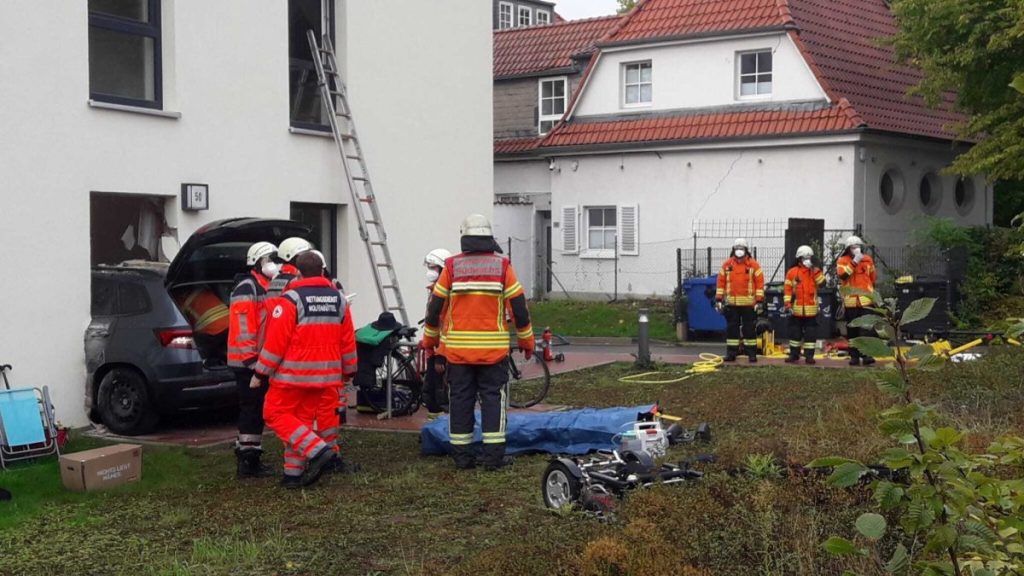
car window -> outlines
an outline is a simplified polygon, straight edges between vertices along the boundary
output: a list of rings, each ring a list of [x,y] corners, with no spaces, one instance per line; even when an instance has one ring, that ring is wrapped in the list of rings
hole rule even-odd
[[[130,315],[144,313],[148,311],[150,306],[148,296],[143,285],[128,282],[120,283],[118,290],[119,294],[118,313]]]
[[[91,316],[109,316],[114,315],[117,307],[117,284],[109,280],[93,277],[91,285]]]

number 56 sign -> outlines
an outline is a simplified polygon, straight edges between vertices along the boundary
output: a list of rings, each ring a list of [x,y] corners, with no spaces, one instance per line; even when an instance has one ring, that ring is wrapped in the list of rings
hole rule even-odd
[[[193,211],[207,210],[209,207],[209,188],[207,184],[186,183],[181,184],[182,206],[182,210]]]

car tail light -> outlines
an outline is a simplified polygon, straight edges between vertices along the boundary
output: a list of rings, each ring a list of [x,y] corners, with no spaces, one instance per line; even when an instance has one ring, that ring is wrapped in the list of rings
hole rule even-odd
[[[155,330],[156,335],[164,348],[192,349],[196,349],[192,330],[180,328],[172,328],[168,329],[159,329]]]

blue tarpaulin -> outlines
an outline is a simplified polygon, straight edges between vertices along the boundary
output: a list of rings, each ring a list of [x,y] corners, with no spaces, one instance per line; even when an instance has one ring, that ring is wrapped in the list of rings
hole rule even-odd
[[[538,452],[580,455],[602,449],[612,449],[618,445],[618,435],[631,429],[639,413],[650,411],[652,405],[629,408],[594,409],[590,408],[559,412],[535,413],[514,413],[509,415],[506,428],[506,453],[511,454]],[[427,455],[444,455],[451,452],[448,434],[448,417],[444,416],[425,425],[421,430],[422,454]],[[474,441],[479,444],[482,439],[479,414],[477,412]]]

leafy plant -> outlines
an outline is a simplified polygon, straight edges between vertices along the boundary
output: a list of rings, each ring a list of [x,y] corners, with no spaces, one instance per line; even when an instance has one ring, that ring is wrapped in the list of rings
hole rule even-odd
[[[942,360],[928,344],[919,344],[905,351],[899,344],[903,327],[926,317],[933,307],[935,299],[918,299],[899,314],[893,301],[884,301],[876,295],[848,290],[872,298],[872,314],[855,319],[850,325],[873,330],[879,335],[851,339],[851,344],[868,356],[893,356],[895,374],[878,382],[879,389],[895,398],[896,404],[878,414],[880,430],[895,441],[895,446],[883,452],[878,461],[890,473],[882,475],[861,462],[836,456],[815,460],[810,466],[833,469],[828,482],[837,487],[851,487],[867,479],[872,479],[873,499],[882,515],[873,512],[862,514],[855,523],[857,537],[853,540],[833,535],[821,545],[830,554],[851,557],[859,570],[848,574],[882,574],[940,576],[975,576],[1018,575],[1024,572],[1024,478],[1014,477],[1024,462],[1024,438],[1005,437],[993,443],[986,454],[968,454],[959,445],[965,434],[953,428],[936,426],[937,412],[914,397],[911,376],[913,370],[940,367]],[[883,558],[880,543],[888,533],[895,542]]]
[[[751,478],[764,480],[777,479],[781,478],[783,473],[783,469],[776,457],[771,454],[749,454],[746,459],[743,466],[745,474]]]

